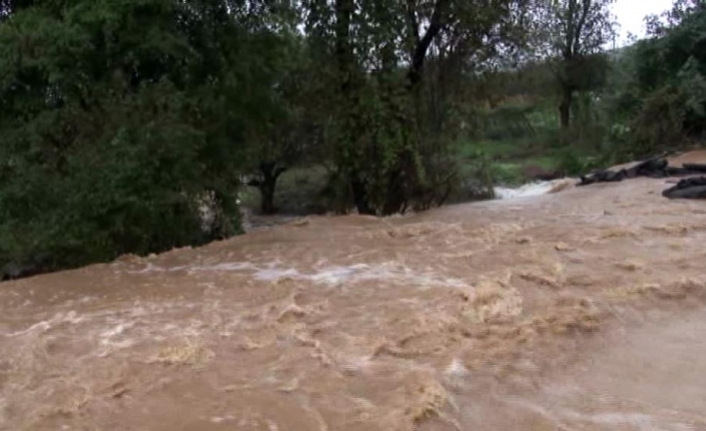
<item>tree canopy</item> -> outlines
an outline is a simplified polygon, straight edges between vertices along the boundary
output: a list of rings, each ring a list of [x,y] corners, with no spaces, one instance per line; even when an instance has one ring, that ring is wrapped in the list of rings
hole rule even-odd
[[[267,26],[256,27],[249,19],[235,21],[230,3],[209,1],[177,2],[169,0],[65,1],[12,2],[3,6],[6,19],[0,26],[0,128],[3,134],[0,149],[0,212],[0,255],[4,261],[21,261],[46,255],[50,266],[60,267],[111,258],[125,252],[148,253],[231,235],[239,230],[235,193],[246,131],[260,96],[269,67],[259,50],[272,44]],[[204,196],[210,196],[218,217],[211,226],[202,226],[198,211]]]

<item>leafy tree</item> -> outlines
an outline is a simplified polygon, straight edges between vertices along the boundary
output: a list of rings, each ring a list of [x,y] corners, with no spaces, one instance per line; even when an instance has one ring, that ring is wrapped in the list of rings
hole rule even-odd
[[[260,52],[268,52],[269,64],[268,68],[269,76],[260,75],[259,80],[262,85],[258,96],[257,119],[248,130],[249,166],[257,174],[248,184],[258,188],[261,196],[261,210],[264,215],[276,212],[274,198],[277,182],[280,176],[294,165],[318,160],[318,149],[320,145],[320,131],[316,124],[310,80],[311,64],[307,57],[305,40],[291,31],[270,37],[270,46]]]
[[[697,138],[706,132],[706,46],[706,7],[703,1],[677,0],[672,10],[659,17],[655,16],[648,19],[650,37],[637,43],[626,52],[623,66],[628,72],[628,78],[621,81],[614,107],[614,118],[625,119],[631,132],[627,147],[622,149],[630,156],[641,156],[668,145],[674,145],[690,138]]]
[[[248,122],[247,89],[259,75],[257,56],[246,48],[256,26],[250,18],[257,3],[240,4],[233,2],[150,0],[45,1],[2,3],[4,20],[0,24],[0,264],[24,265],[40,256],[46,270],[114,258],[121,253],[148,253],[229,236],[239,230],[238,210],[235,199],[239,164],[243,157],[244,131]],[[209,227],[202,224],[205,198],[214,216]]]
[[[470,71],[472,63],[482,63],[497,53],[505,43],[511,40],[523,10],[523,2],[510,0],[487,3],[446,0],[426,1],[400,1],[380,0],[358,3],[351,0],[337,0],[331,4],[321,0],[309,0],[307,6],[307,33],[320,52],[321,76],[335,92],[324,99],[329,104],[331,116],[326,121],[327,138],[334,149],[333,157],[340,171],[336,178],[345,178],[352,199],[360,213],[387,214],[404,211],[411,206],[426,206],[442,202],[447,191],[452,166],[444,156],[445,146],[431,127],[438,128],[450,119],[449,97],[432,99],[431,93],[442,88],[436,78],[456,72],[459,76]],[[452,89],[445,88],[446,95],[454,94]]]
[[[614,38],[614,19],[610,13],[610,7],[614,0],[547,0],[541,3],[542,10],[540,14],[543,42],[550,56],[558,58],[559,62],[556,72],[560,93],[559,115],[562,128],[567,129],[571,122],[571,114],[575,93],[595,88],[603,84],[606,67],[606,59],[599,55],[604,49],[605,44]]]

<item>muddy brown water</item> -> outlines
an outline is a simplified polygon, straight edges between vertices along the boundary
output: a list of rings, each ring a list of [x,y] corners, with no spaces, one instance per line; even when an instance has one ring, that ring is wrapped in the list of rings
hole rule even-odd
[[[706,430],[706,201],[669,201],[659,196],[667,181],[640,178],[619,183],[566,189],[557,194],[448,207],[413,216],[377,219],[356,216],[313,218],[196,249],[184,249],[148,258],[126,257],[119,262],[0,284],[0,430],[264,430],[268,431],[337,430],[463,430],[543,431],[636,430]]]

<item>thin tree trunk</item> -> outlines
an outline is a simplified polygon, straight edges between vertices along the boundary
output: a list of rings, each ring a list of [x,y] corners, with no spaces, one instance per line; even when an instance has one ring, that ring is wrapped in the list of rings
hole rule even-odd
[[[357,209],[359,214],[370,215],[375,215],[375,212],[371,206],[368,199],[368,195],[365,183],[364,183],[355,172],[351,176],[351,188],[353,196],[354,203]]]
[[[567,130],[570,126],[571,118],[571,109],[573,101],[573,90],[569,87],[565,85],[562,89],[562,99],[559,107],[560,115],[560,122],[562,130]]]

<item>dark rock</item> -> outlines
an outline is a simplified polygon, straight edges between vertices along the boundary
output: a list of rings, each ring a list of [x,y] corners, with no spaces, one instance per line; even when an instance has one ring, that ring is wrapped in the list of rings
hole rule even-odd
[[[683,163],[683,168],[689,171],[702,173],[706,173],[706,164],[686,163],[684,165]]]
[[[48,272],[51,268],[52,261],[51,256],[45,253],[41,253],[22,263],[14,262],[8,263],[0,268],[0,281],[14,280],[33,276]]]
[[[609,170],[596,172],[588,176],[581,176],[580,178],[581,182],[577,185],[582,186],[589,185],[598,182],[618,182],[623,180],[628,177],[628,173],[625,169],[617,171],[611,171]]]
[[[706,199],[706,177],[701,177],[695,177],[682,180],[674,186],[662,192],[663,196],[672,199]]]
[[[671,188],[662,193],[664,196],[670,199],[706,199],[706,186],[696,186],[682,189]]]
[[[665,173],[670,177],[676,177],[680,176],[689,175],[691,174],[691,172],[684,168],[675,167],[671,166],[667,166],[665,169]]]
[[[694,164],[686,164],[682,167],[669,166],[667,160],[662,157],[656,157],[636,164],[629,168],[616,171],[602,171],[586,176],[581,176],[581,181],[578,185],[583,186],[599,182],[609,182],[622,181],[623,179],[641,177],[658,178],[675,177],[691,175],[697,175],[706,172],[706,165]]]
[[[656,177],[662,177],[666,176],[665,170],[668,165],[668,160],[661,158],[654,158],[642,162],[626,170],[628,178],[633,178],[641,176]]]
[[[706,164],[685,164],[681,167],[669,166],[667,160],[662,157],[655,157],[636,164],[630,168],[613,171],[608,170],[596,172],[586,176],[581,176],[579,186],[583,186],[599,182],[612,182],[621,181],[628,178],[644,177],[655,178],[675,177],[701,174],[706,173]],[[706,199],[706,176],[702,176],[683,179],[662,193],[664,197],[671,199]]]

